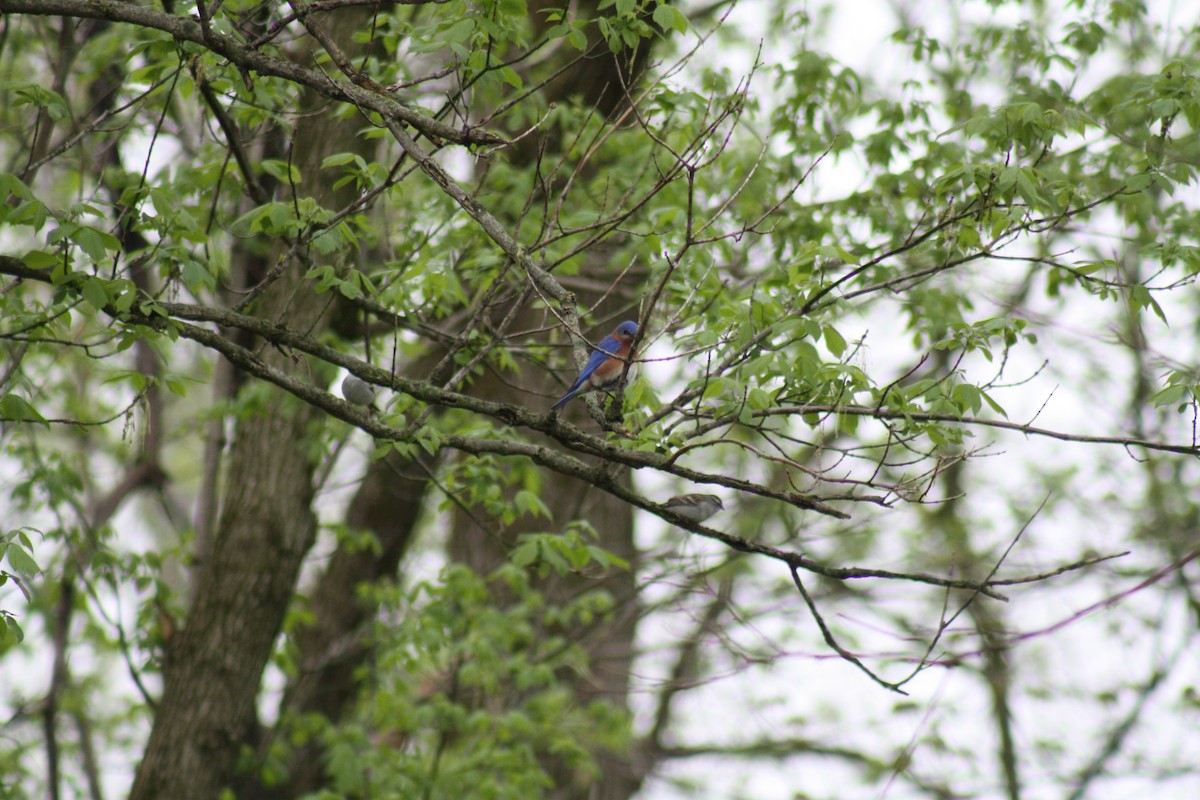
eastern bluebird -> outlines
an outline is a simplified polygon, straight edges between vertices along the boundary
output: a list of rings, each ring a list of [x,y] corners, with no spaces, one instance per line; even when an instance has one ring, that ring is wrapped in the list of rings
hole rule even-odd
[[[558,410],[577,395],[599,389],[604,389],[619,382],[626,362],[633,357],[631,350],[632,341],[637,331],[637,324],[632,321],[624,321],[614,330],[612,334],[601,341],[597,349],[592,353],[584,367],[564,396],[551,407],[552,411]]]
[[[724,509],[722,501],[718,496],[710,494],[685,494],[670,498],[664,505],[664,508],[686,519],[699,523]]]

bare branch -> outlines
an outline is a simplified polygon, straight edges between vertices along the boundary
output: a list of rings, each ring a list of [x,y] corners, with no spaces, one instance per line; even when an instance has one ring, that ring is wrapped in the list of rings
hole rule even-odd
[[[1056,632],[1096,612],[1119,604],[1129,597],[1158,582],[1164,578],[1182,569],[1188,564],[1200,557],[1200,548],[1197,548],[1157,571],[1147,578],[1130,588],[1088,606],[1051,625],[1014,636],[1010,641],[1014,642],[1028,640]]]
[[[897,684],[890,683],[882,679],[866,666],[859,658],[839,644],[829,628],[803,584],[796,567],[792,567],[790,571],[794,582],[815,620],[827,645],[836,652],[845,660],[856,666],[873,681],[884,688],[902,695],[908,696]]]

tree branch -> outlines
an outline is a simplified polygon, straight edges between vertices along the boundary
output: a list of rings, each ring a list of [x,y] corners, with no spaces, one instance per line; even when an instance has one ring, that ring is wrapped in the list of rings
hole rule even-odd
[[[191,18],[164,13],[147,7],[115,0],[0,0],[0,13],[98,19],[131,24],[164,32],[179,40],[198,44],[227,59],[241,70],[284,79],[306,87],[329,99],[348,103],[378,113],[388,122],[409,124],[424,135],[464,145],[504,144],[502,137],[478,129],[454,127],[428,117],[380,92],[360,87],[348,81],[334,79],[322,72],[301,66],[285,59],[265,54],[217,32],[206,32]]]
[[[750,412],[752,417],[761,419],[776,416],[787,416],[816,413],[821,414],[841,414],[885,420],[909,420],[927,422],[938,422],[985,427],[1021,432],[1027,435],[1051,438],[1063,441],[1093,444],[1110,444],[1185,455],[1200,455],[1200,446],[1175,444],[1134,437],[1098,436],[1070,433],[1037,427],[1032,425],[972,416],[957,416],[919,411],[897,410],[854,405],[836,405],[815,404],[795,406],[778,406]]]

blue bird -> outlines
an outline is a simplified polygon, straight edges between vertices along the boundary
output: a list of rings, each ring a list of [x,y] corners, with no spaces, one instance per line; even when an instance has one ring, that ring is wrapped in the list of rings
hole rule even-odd
[[[632,341],[638,330],[635,322],[627,320],[618,325],[611,335],[602,340],[596,350],[592,353],[584,367],[566,393],[551,407],[551,411],[556,411],[577,395],[587,392],[610,387],[619,382],[626,362],[633,358]]]

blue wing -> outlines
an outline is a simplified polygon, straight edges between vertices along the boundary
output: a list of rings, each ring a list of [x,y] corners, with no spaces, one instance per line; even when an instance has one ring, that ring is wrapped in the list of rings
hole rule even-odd
[[[621,346],[619,342],[612,336],[607,336],[599,345],[597,350],[593,351],[581,372],[564,396],[557,401],[550,410],[557,410],[582,391],[581,387],[602,363],[608,359],[610,354],[618,352]]]

